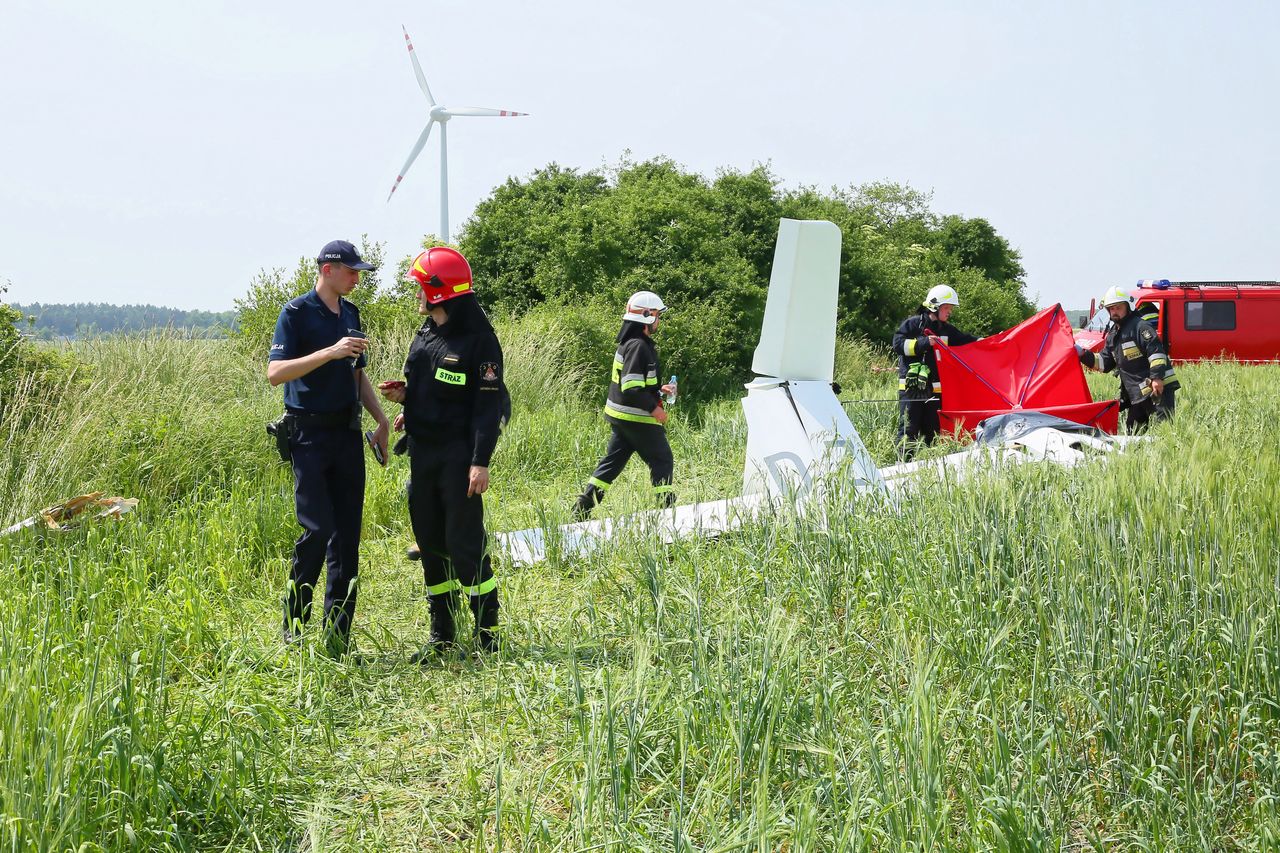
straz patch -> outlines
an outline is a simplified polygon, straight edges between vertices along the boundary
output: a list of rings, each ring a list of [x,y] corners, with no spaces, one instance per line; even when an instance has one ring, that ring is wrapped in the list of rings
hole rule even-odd
[[[1129,342],[1124,342],[1122,345],[1122,356],[1128,360],[1133,360],[1138,358],[1142,354],[1139,348],[1136,344]]]
[[[480,380],[484,382],[497,382],[499,379],[499,367],[497,363],[493,362],[485,362],[480,365]]]
[[[449,371],[440,366],[435,373],[435,379],[438,381],[448,385],[461,386],[466,384],[466,377],[465,373]]]

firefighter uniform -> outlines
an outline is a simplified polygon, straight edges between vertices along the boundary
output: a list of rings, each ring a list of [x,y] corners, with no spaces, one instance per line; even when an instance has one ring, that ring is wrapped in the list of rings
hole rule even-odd
[[[1156,303],[1149,302],[1145,302],[1138,305],[1135,310],[1142,319],[1158,331],[1159,319],[1159,308]]]
[[[655,345],[646,330],[665,307],[655,293],[643,291],[632,296],[618,339],[618,346],[613,359],[610,384],[603,413],[611,428],[611,436],[605,452],[576,502],[573,513],[584,519],[604,497],[608,488],[622,472],[632,455],[639,454],[649,469],[652,488],[661,506],[668,507],[675,505],[676,498],[673,488],[674,459],[664,426],[652,413],[662,406],[661,366]]]
[[[893,337],[892,348],[899,358],[899,426],[897,440],[900,454],[908,460],[914,455],[917,443],[931,444],[940,430],[939,416],[942,388],[938,374],[935,354],[926,331],[951,346],[963,345],[979,340],[948,323],[932,317],[926,308],[902,321]]]
[[[1102,350],[1097,353],[1082,351],[1078,357],[1083,364],[1103,372],[1117,371],[1121,380],[1121,408],[1126,411],[1126,425],[1130,432],[1144,431],[1153,417],[1158,420],[1171,418],[1174,410],[1174,393],[1180,386],[1168,355],[1154,328],[1137,312],[1130,310],[1120,321],[1112,323],[1108,328]],[[1151,384],[1152,378],[1164,381],[1164,393],[1159,399],[1153,395]]]
[[[413,339],[405,365],[404,427],[408,436],[411,476],[408,487],[410,517],[416,541],[421,550],[425,585],[431,609],[434,642],[452,642],[452,616],[458,592],[465,594],[475,615],[478,641],[486,648],[493,644],[499,604],[483,518],[482,495],[467,496],[471,466],[488,467],[502,426],[507,398],[503,374],[503,356],[497,337],[486,322],[478,327],[456,328],[451,321],[438,326],[428,318]]]

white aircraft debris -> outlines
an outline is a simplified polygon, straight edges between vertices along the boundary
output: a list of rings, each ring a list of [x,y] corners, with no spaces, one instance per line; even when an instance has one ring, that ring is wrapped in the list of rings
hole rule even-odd
[[[546,560],[549,546],[563,557],[585,556],[625,531],[629,535],[652,535],[663,541],[725,533],[767,513],[791,511],[818,524],[829,498],[850,493],[891,499],[915,486],[924,471],[952,480],[1005,465],[1047,461],[1070,466],[1139,439],[1114,437],[1064,421],[1029,412],[1003,418],[1022,418],[1021,422],[1001,420],[1000,428],[979,435],[973,448],[936,459],[877,468],[833,389],[841,233],[832,222],[781,219],[760,341],[751,366],[758,376],[745,386],[747,394],[742,403],[748,426],[742,496],[624,516],[497,534],[499,550],[515,565],[532,565]]]

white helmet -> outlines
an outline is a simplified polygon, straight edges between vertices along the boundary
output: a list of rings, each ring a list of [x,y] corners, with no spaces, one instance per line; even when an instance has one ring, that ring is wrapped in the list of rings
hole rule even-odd
[[[960,303],[957,293],[950,285],[940,284],[931,288],[922,304],[931,312],[935,312],[943,305],[948,304],[958,307]]]
[[[1116,286],[1112,286],[1107,290],[1102,299],[1101,305],[1105,308],[1117,304],[1123,303],[1128,305],[1131,310],[1133,307],[1133,300],[1129,293],[1124,289]]]
[[[666,310],[666,306],[658,295],[650,291],[638,291],[629,298],[623,320],[638,322],[646,325],[653,325],[661,311]]]

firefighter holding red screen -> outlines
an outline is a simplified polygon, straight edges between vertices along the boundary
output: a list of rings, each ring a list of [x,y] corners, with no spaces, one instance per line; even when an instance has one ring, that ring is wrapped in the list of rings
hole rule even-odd
[[[960,331],[948,322],[953,310],[959,306],[958,294],[950,285],[940,284],[930,289],[919,310],[902,322],[892,341],[893,350],[899,357],[899,399],[900,419],[897,442],[899,455],[905,462],[914,456],[918,443],[931,444],[940,430],[939,417],[942,390],[933,343],[938,340],[949,346],[958,346],[976,342],[978,338]]]
[[[1174,409],[1174,392],[1180,386],[1165,348],[1154,327],[1133,309],[1132,301],[1127,292],[1119,287],[1110,287],[1101,301],[1111,318],[1102,350],[1097,353],[1089,352],[1077,345],[1076,350],[1082,364],[1103,372],[1117,372],[1121,380],[1120,407],[1126,411],[1126,427],[1131,432],[1145,431],[1151,419],[1162,420],[1171,419]]]
[[[510,410],[504,379],[503,355],[498,339],[473,290],[471,269],[464,256],[449,247],[434,247],[417,256],[408,275],[420,286],[419,313],[427,316],[410,347],[404,368],[405,383],[385,382],[378,386],[388,400],[402,403],[410,460],[409,510],[414,535],[421,552],[431,625],[427,643],[414,659],[422,663],[454,645],[458,592],[467,596],[474,617],[476,648],[485,651],[496,651],[499,602],[483,520],[482,496],[490,484],[489,466],[501,428]]]

